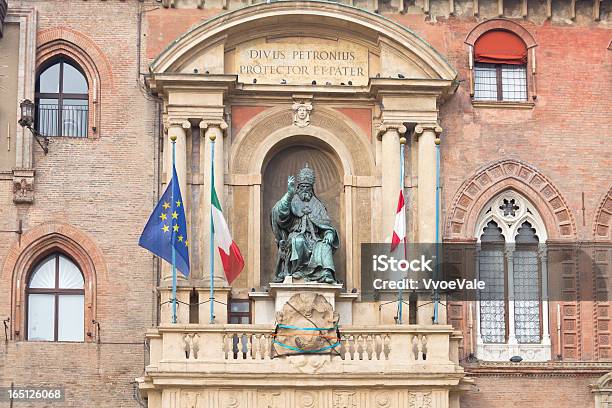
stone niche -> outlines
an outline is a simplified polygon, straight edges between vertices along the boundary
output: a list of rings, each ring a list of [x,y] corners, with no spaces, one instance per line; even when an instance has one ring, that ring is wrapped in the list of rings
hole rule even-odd
[[[262,210],[261,235],[262,239],[261,250],[261,281],[264,286],[273,280],[277,256],[277,247],[270,223],[270,213],[273,206],[287,192],[287,176],[296,174],[307,163],[315,172],[316,179],[314,188],[317,196],[325,205],[334,226],[339,231],[340,246],[334,255],[337,281],[344,282],[346,277],[346,248],[345,231],[344,195],[343,182],[337,156],[325,145],[315,145],[305,139],[298,138],[270,152],[263,172],[262,195]]]

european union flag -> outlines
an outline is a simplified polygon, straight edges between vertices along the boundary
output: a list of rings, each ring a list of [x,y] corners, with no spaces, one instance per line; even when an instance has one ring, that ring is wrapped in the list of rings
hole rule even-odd
[[[172,264],[172,247],[175,247],[176,268],[182,272],[185,276],[189,276],[189,258],[188,249],[189,243],[187,236],[186,220],[181,192],[175,167],[173,165],[173,176],[160,200],[149,219],[143,231],[139,240],[139,245]]]

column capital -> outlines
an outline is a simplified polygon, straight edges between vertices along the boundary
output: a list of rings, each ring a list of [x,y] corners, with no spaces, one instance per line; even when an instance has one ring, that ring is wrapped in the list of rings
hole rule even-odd
[[[386,122],[381,123],[377,131],[377,137],[382,138],[383,134],[389,131],[395,131],[401,135],[402,134],[406,133],[407,129],[405,125],[403,123],[399,122],[388,122],[384,121]]]
[[[187,129],[191,128],[191,124],[188,120],[180,118],[169,118],[167,121],[167,127],[182,127],[183,129]]]
[[[434,132],[438,135],[442,133],[443,129],[439,125],[438,123],[418,123],[415,127],[414,131],[416,135],[422,135],[426,129]]]
[[[226,130],[228,128],[228,124],[222,119],[204,119],[199,122],[199,126],[201,130],[205,130],[211,128],[217,128],[221,130],[222,131]]]

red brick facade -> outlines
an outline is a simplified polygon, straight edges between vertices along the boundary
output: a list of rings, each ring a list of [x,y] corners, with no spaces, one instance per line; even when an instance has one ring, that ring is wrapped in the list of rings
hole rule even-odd
[[[38,11],[37,54],[38,64],[59,53],[69,54],[83,66],[96,99],[90,91],[90,124],[98,124],[87,138],[53,138],[47,156],[34,144],[35,196],[34,204],[13,204],[11,183],[4,177],[0,182],[0,319],[8,318],[8,341],[0,340],[0,385],[65,385],[68,407],[137,407],[131,382],[142,374],[147,352],[144,342],[144,331],[157,323],[156,289],[159,271],[155,259],[137,246],[140,233],[159,192],[161,113],[158,103],[147,91],[143,79],[149,63],[188,28],[220,13],[221,9],[166,9],[154,0],[101,1],[97,0],[33,1],[9,1],[9,5],[34,5]],[[419,34],[458,70],[459,88],[439,109],[441,119],[444,237],[450,240],[473,240],[476,219],[484,204],[502,189],[515,188],[538,206],[551,240],[560,242],[593,241],[608,243],[612,240],[612,148],[610,144],[612,101],[610,89],[612,67],[611,32],[605,23],[582,19],[573,23],[515,19],[537,41],[537,97],[532,108],[474,107],[470,99],[467,36],[483,19],[464,16],[439,17],[436,22],[422,14],[387,13],[387,17]],[[503,366],[492,369],[468,364],[465,369],[476,378],[475,387],[462,397],[462,408],[531,407],[592,407],[589,385],[610,369],[612,328],[610,304],[581,301],[562,304],[563,333],[562,358],[576,363],[558,370],[539,366],[526,370]],[[77,259],[93,289],[89,292],[85,343],[51,344],[23,341],[23,290],[16,287],[16,279],[23,280],[35,262],[52,249],[64,250]],[[234,132],[261,108],[244,106],[234,109]],[[344,115],[367,134],[373,133],[358,111],[346,107]],[[577,282],[575,292],[588,299],[594,285],[590,282]],[[465,310],[458,310],[456,324],[468,336]],[[556,327],[556,305],[552,305],[550,327]],[[610,268],[612,257],[609,252],[599,260]],[[21,220],[24,233],[3,232],[14,228]],[[554,356],[560,340],[551,329]],[[581,366],[579,362],[602,363]]]

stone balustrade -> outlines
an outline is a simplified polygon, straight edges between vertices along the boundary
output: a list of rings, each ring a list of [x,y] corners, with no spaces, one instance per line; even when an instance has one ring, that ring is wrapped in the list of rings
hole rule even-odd
[[[465,374],[457,360],[460,335],[449,325],[388,325],[368,326],[348,325],[339,327],[340,344],[324,354],[277,355],[289,351],[274,343],[275,325],[195,324],[165,324],[146,333],[150,348],[149,361],[143,377],[137,379],[142,395],[147,397],[149,406],[213,408],[240,407],[300,408],[307,407],[392,407],[387,402],[404,400],[406,406],[419,406],[435,408],[459,408],[459,394],[473,383]],[[329,343],[336,344],[338,339],[327,331]],[[282,342],[287,333],[278,330],[278,341]],[[326,405],[311,405],[311,401],[327,401]]]
[[[282,364],[284,357],[279,357],[276,348],[281,346],[274,344],[275,330],[274,325],[166,325],[150,331],[146,334],[150,344],[150,360],[149,369],[168,368],[181,362],[181,370],[197,371],[206,364],[207,370],[219,365],[227,369],[226,365],[256,365],[263,361],[274,361],[275,365]],[[362,364],[370,367],[394,369],[399,366],[407,367],[427,364],[452,365],[456,364],[458,341],[452,327],[444,325],[432,326],[410,325],[383,325],[379,326],[348,326],[340,327],[340,343],[328,353],[333,364]],[[331,339],[329,344],[334,344],[336,339]],[[185,362],[194,364],[185,366]]]

